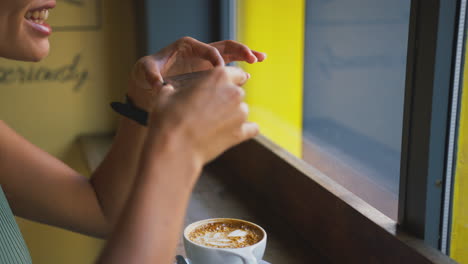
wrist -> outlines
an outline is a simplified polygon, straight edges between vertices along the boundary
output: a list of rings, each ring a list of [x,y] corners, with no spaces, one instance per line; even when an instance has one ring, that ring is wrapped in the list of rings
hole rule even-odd
[[[119,128],[117,131],[117,135],[120,132],[125,135],[127,138],[129,135],[133,138],[145,138],[148,130],[148,127],[135,122],[135,120],[127,118],[121,118],[119,122]],[[122,131],[126,132],[122,133]]]
[[[112,109],[119,114],[127,118],[127,120],[132,120],[143,126],[147,126],[148,125],[148,121],[149,113],[135,105],[133,101],[130,99],[128,95],[126,95],[126,98],[125,103],[117,102],[112,102],[111,105]]]
[[[171,171],[176,170],[183,170],[182,174],[186,176],[180,184],[184,185],[188,183],[191,187],[195,183],[198,176],[201,172],[204,165],[203,159],[182,133],[176,129],[172,130],[152,127],[148,134],[145,146],[146,149],[143,156],[151,161],[157,160],[157,162],[151,162],[155,166],[159,166],[162,164],[171,168]],[[171,173],[168,173],[169,178]]]

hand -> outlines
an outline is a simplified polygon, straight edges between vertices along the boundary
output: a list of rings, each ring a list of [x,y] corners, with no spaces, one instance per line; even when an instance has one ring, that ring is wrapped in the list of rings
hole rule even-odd
[[[247,122],[248,108],[247,104],[243,101],[245,93],[241,87],[247,80],[247,74],[239,68],[233,67],[218,67],[204,73],[196,78],[191,79],[191,85],[176,91],[169,97],[162,96],[163,100],[158,103],[150,118],[150,128],[147,137],[161,137],[155,141],[171,145],[183,145],[183,151],[192,153],[201,166],[212,160],[227,149],[258,134],[258,126],[254,123]]]
[[[209,70],[218,66],[223,66],[228,63],[235,61],[244,61],[249,63],[262,62],[267,56],[263,53],[251,50],[246,46],[240,43],[230,40],[217,42],[210,44],[206,44],[189,37],[184,37],[155,54],[141,58],[136,64],[131,75],[130,87],[128,93],[130,97],[139,107],[149,111],[153,108],[155,100],[162,89],[174,89],[170,86],[162,86],[167,77],[195,72]]]

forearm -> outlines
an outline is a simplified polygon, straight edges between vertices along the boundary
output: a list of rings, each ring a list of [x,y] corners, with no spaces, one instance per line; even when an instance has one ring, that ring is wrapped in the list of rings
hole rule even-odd
[[[90,181],[96,193],[99,204],[107,223],[107,229],[102,233],[109,233],[116,222],[125,204],[130,192],[136,176],[141,153],[148,129],[126,118],[121,118],[120,124],[110,150],[103,161],[92,175]]]
[[[98,263],[111,263],[115,264],[122,263],[170,263],[174,256],[190,194],[195,180],[201,170],[201,166],[184,148],[160,147],[154,147],[148,146],[143,157],[138,179],[136,181],[131,195],[119,222],[102,254]]]
[[[99,264],[154,263],[169,264],[173,259],[177,242],[180,234],[184,217],[191,191],[204,164],[213,159],[227,149],[258,134],[258,125],[247,122],[247,106],[242,103],[244,93],[242,89],[234,84],[245,82],[247,75],[239,69],[218,67],[190,88],[180,90],[166,99],[157,112],[160,118],[150,117],[150,127],[141,157],[141,162],[132,192],[121,217],[99,260]]]

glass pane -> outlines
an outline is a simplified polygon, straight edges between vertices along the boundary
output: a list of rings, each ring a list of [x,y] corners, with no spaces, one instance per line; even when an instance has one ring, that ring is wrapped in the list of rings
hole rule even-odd
[[[305,51],[303,110],[303,158],[332,178],[393,219],[397,218],[403,114],[407,49],[410,7],[410,0],[308,0],[306,6]]]

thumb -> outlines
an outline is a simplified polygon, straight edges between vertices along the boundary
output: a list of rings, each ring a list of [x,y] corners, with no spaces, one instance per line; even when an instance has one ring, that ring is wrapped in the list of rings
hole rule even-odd
[[[154,62],[149,59],[145,59],[138,61],[133,70],[131,76],[134,83],[140,88],[147,90],[153,90],[155,87],[162,86],[163,80],[158,65]]]
[[[147,85],[142,86],[146,89],[152,89],[156,87],[160,87],[164,85],[164,81],[162,76],[158,69],[153,69],[147,68],[145,72],[145,77],[147,84]]]

